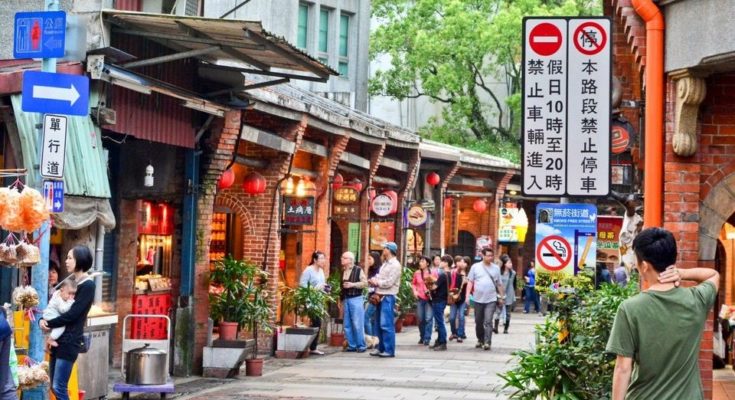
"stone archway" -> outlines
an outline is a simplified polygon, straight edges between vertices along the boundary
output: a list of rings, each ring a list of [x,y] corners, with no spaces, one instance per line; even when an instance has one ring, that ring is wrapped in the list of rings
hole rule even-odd
[[[699,261],[711,261],[715,260],[718,240],[723,225],[735,211],[735,173],[731,173],[718,182],[708,193],[700,205],[699,251]]]

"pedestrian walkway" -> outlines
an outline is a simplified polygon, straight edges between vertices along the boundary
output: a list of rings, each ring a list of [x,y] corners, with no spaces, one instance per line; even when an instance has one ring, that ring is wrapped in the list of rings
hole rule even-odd
[[[484,399],[507,399],[510,392],[502,389],[503,381],[496,375],[513,367],[511,352],[531,348],[534,336],[533,327],[542,320],[540,316],[514,313],[509,334],[494,335],[492,351],[483,351],[474,348],[474,326],[472,317],[467,320],[468,340],[461,344],[450,342],[447,351],[433,351],[422,345],[417,345],[418,336],[417,327],[407,327],[397,337],[396,358],[386,359],[371,357],[366,353],[346,353],[337,348],[321,346],[328,354],[324,356],[314,356],[301,360],[268,359],[265,364],[264,375],[256,378],[244,377],[232,381],[182,382],[176,390],[189,392],[177,394],[180,399],[206,399],[210,400],[231,399],[367,399],[371,398],[392,399]]]
[[[732,366],[729,365],[722,369],[713,370],[713,400],[735,400],[735,371],[733,371]]]

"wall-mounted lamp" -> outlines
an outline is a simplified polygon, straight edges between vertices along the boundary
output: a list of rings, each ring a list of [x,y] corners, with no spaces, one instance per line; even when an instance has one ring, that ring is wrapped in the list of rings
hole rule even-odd
[[[149,163],[145,170],[144,185],[146,187],[153,187],[154,185],[154,178],[153,173],[154,175],[154,170],[153,166]]]

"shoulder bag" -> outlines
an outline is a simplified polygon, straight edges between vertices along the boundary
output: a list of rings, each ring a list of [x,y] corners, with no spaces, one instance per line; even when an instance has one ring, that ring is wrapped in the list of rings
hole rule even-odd
[[[464,279],[459,288],[456,288],[456,280],[457,276],[456,271],[453,271],[451,275],[451,285],[448,296],[447,301],[448,305],[453,305],[458,303],[461,296],[461,292],[466,282],[465,283]]]
[[[503,300],[498,297],[500,296],[496,282],[492,275],[483,264],[481,267],[487,275],[491,280],[491,282],[492,282],[496,292],[496,296],[498,296],[497,302],[502,304]]]

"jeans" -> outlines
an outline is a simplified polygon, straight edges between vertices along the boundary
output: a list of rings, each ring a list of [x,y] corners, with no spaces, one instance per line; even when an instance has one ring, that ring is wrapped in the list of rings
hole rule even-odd
[[[436,324],[438,332],[438,337],[435,343],[438,345],[447,343],[447,336],[446,327],[444,321],[444,311],[446,307],[446,301],[434,301],[432,304],[434,319],[434,321]]]
[[[0,399],[5,400],[17,400],[17,394],[11,373],[9,363],[10,350],[12,335],[0,341]]]
[[[310,346],[310,350],[315,351],[313,350],[317,350],[317,346],[319,341],[320,336],[321,324],[322,323],[321,318],[314,318],[312,319],[311,320],[311,327],[315,327],[319,328],[317,332],[317,335],[312,342]]]
[[[465,311],[468,305],[464,302],[460,302],[462,303],[457,303],[450,306],[450,314],[449,318],[450,322],[450,329],[452,334],[461,338],[465,337]]]
[[[529,286],[524,287],[525,292],[524,307],[524,312],[526,313],[530,312],[530,308],[531,302],[533,302],[535,309],[536,314],[541,311],[541,307],[539,301],[538,293],[536,292],[535,287]]]
[[[50,360],[49,370],[51,373],[52,390],[57,400],[69,400],[68,391],[68,384],[74,363],[70,361],[53,357]]]
[[[374,329],[374,324],[376,313],[376,306],[369,302],[368,302],[366,307],[365,314],[365,320],[364,327],[365,335],[376,336],[376,332]]]
[[[496,302],[484,303],[480,303],[474,302],[475,315],[476,333],[478,341],[488,345],[491,344],[492,336],[492,328],[493,318],[497,304]]]
[[[395,355],[395,319],[394,310],[396,299],[394,295],[385,295],[380,303],[376,317],[376,321],[374,326],[379,340],[378,351],[384,353],[391,355]]]
[[[420,340],[425,343],[430,342],[432,334],[433,324],[433,312],[432,308],[431,303],[427,300],[418,299],[417,306],[417,312],[418,328],[420,336]]]
[[[364,333],[364,316],[363,299],[362,295],[344,299],[344,330],[346,339],[348,344],[348,348],[362,350],[366,349],[366,345]]]

